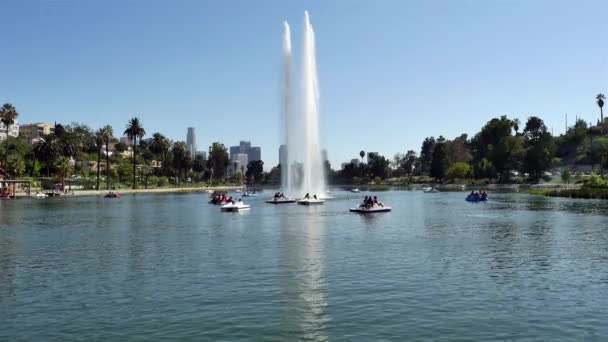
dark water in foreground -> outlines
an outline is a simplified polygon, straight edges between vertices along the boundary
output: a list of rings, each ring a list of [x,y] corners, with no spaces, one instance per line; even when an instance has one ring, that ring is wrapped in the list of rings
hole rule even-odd
[[[263,197],[248,201],[254,206],[249,213],[219,213],[219,208],[206,203],[207,195],[135,195],[118,199],[88,198],[0,201],[0,340],[52,341],[177,340],[351,341],[356,340],[532,340],[555,341],[608,340],[608,202],[538,197],[515,194],[495,194],[488,203],[465,203],[463,193],[381,192],[382,199],[393,207],[393,212],[370,217],[348,213],[347,209],[357,202],[345,193],[317,208],[292,205],[275,206],[263,203]]]

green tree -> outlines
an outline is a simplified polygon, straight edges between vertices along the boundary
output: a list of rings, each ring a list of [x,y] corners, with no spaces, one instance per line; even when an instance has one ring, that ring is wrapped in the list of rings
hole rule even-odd
[[[511,165],[514,164],[513,159],[517,151],[512,151],[513,143],[512,136],[513,122],[504,115],[499,118],[495,118],[486,123],[478,134],[473,138],[472,142],[474,153],[474,161],[477,165],[484,158],[490,161],[501,182],[507,176]]]
[[[110,166],[109,145],[113,135],[113,128],[109,125],[101,127],[100,131],[103,141],[104,146],[105,144],[106,174],[106,189],[110,191]]]
[[[432,160],[430,166],[430,176],[435,177],[438,181],[442,182],[445,177],[448,163],[445,146],[445,143],[437,143],[434,148],[432,155]]]
[[[131,187],[136,190],[137,185],[136,170],[137,158],[137,140],[142,138],[146,134],[145,130],[143,126],[137,117],[133,117],[135,118],[130,119],[125,130],[123,134],[127,135],[132,142],[133,153],[132,154],[133,171],[132,178],[133,182]]]
[[[561,177],[562,181],[568,185],[570,183],[571,177],[571,173],[569,169],[564,169],[561,174]]]
[[[8,145],[9,141],[9,130],[10,126],[14,124],[19,114],[16,109],[13,105],[9,103],[5,103],[0,109],[0,121],[5,125],[6,133],[5,147],[4,162],[3,164],[6,169],[8,165],[8,157],[9,149]]]
[[[371,178],[379,177],[381,179],[387,178],[389,170],[389,161],[383,156],[373,153],[368,153],[368,166]]]
[[[163,168],[166,168],[167,166],[168,157],[167,157],[171,144],[170,140],[160,133],[154,133],[152,137],[149,148],[151,152],[155,155],[158,160],[162,159]]]
[[[548,170],[552,165],[555,150],[552,138],[545,125],[542,119],[533,116],[529,118],[523,132],[525,139],[525,154],[523,166],[525,172],[528,172],[533,180],[539,180],[544,172]]]
[[[218,142],[214,142],[209,148],[208,160],[208,164],[210,171],[210,181],[215,177],[224,178],[226,174],[227,168],[229,164],[229,158],[228,154],[227,149],[224,145]]]
[[[47,177],[50,177],[50,168],[54,163],[56,158],[60,156],[60,145],[56,136],[57,135],[51,134],[42,137],[37,140],[33,146],[33,151],[36,159],[42,161],[45,165],[47,172]]]
[[[186,143],[182,141],[178,141],[173,144],[172,151],[174,167],[175,171],[176,181],[177,188],[180,186],[180,180],[184,171],[186,164],[186,158],[188,154],[187,151]]]
[[[447,175],[448,179],[452,180],[452,181],[456,179],[465,179],[469,177],[471,173],[471,168],[469,164],[463,162],[459,162],[450,166],[447,171]]]
[[[436,144],[435,138],[431,136],[424,139],[421,147],[420,158],[421,169],[420,172],[425,174],[429,172],[432,159],[433,150]]]
[[[596,102],[598,106],[600,109],[601,121],[600,119],[601,125],[601,132],[603,136],[604,131],[604,127],[603,108],[605,98],[604,94],[600,93],[601,94],[596,95]]]
[[[68,158],[64,156],[60,156],[55,162],[55,167],[58,173],[61,180],[62,185],[62,189],[65,189],[65,178],[68,177],[69,173],[71,167],[69,158]]]
[[[245,174],[247,179],[249,183],[259,183],[262,181],[263,171],[263,165],[264,165],[263,161],[259,160],[255,160],[248,163],[247,168],[246,174]]]
[[[20,177],[25,171],[26,166],[24,160],[19,156],[11,156],[8,160],[8,162],[6,172],[16,177]]]
[[[102,151],[104,143],[104,133],[102,129],[100,129],[95,133],[96,139],[97,156],[96,179],[96,188],[99,192],[100,188],[100,177],[101,163],[101,159]],[[106,183],[110,180],[106,179]],[[107,168],[107,163],[106,166]]]

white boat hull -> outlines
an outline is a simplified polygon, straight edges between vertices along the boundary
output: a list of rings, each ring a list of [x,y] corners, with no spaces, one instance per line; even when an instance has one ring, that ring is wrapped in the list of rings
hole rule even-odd
[[[248,210],[250,209],[250,205],[242,204],[236,204],[229,203],[231,204],[228,204],[221,206],[221,211],[226,212],[232,212]]]
[[[349,210],[350,212],[363,213],[372,213],[387,212],[391,211],[391,207],[374,207],[372,208],[367,209],[365,208],[350,208]]]
[[[301,205],[320,205],[324,203],[325,202],[324,200],[316,199],[302,199],[297,201],[297,203]]]

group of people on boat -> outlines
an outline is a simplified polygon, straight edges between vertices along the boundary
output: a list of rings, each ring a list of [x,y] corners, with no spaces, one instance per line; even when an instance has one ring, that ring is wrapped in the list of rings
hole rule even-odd
[[[288,198],[284,195],[285,194],[281,192],[277,192],[273,195],[273,199],[276,200],[284,199]]]
[[[362,203],[359,205],[359,209],[360,208],[370,209],[377,206],[380,207],[384,207],[384,204],[378,200],[377,196],[365,196]]]
[[[232,202],[234,202],[232,197],[227,195],[227,194],[222,192],[220,193],[213,193],[211,197],[210,203],[215,204],[224,204]]]
[[[471,192],[468,196],[469,199],[478,200],[486,200],[488,195],[486,191],[482,190],[483,191],[471,191]]]
[[[309,192],[308,194],[307,192],[303,199],[307,199],[307,200],[311,199]],[[311,197],[315,200],[317,200],[318,199],[316,194]]]

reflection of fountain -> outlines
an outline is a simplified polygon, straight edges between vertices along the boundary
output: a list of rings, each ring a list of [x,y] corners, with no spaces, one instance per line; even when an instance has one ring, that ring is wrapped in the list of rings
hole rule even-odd
[[[319,140],[319,95],[316,65],[315,36],[307,11],[305,12],[301,75],[301,96],[299,100],[301,104],[298,112],[294,112],[292,93],[292,74],[291,65],[292,57],[290,32],[288,24],[284,22],[283,43],[283,69],[284,76],[283,91],[283,115],[284,121],[283,142],[286,146],[286,154],[280,162],[282,169],[282,188],[288,193],[300,195],[304,193],[317,194],[321,195],[325,194],[326,185],[321,150]]]
[[[329,320],[327,309],[327,291],[323,236],[325,229],[325,221],[308,218],[295,223],[282,215],[282,234],[284,234],[284,250],[286,254],[286,269],[288,273],[284,288],[285,300],[287,304],[287,311],[284,317],[284,328],[289,335],[296,332],[297,336],[290,336],[289,340],[305,340],[324,341],[328,340],[326,333],[326,324]]]

